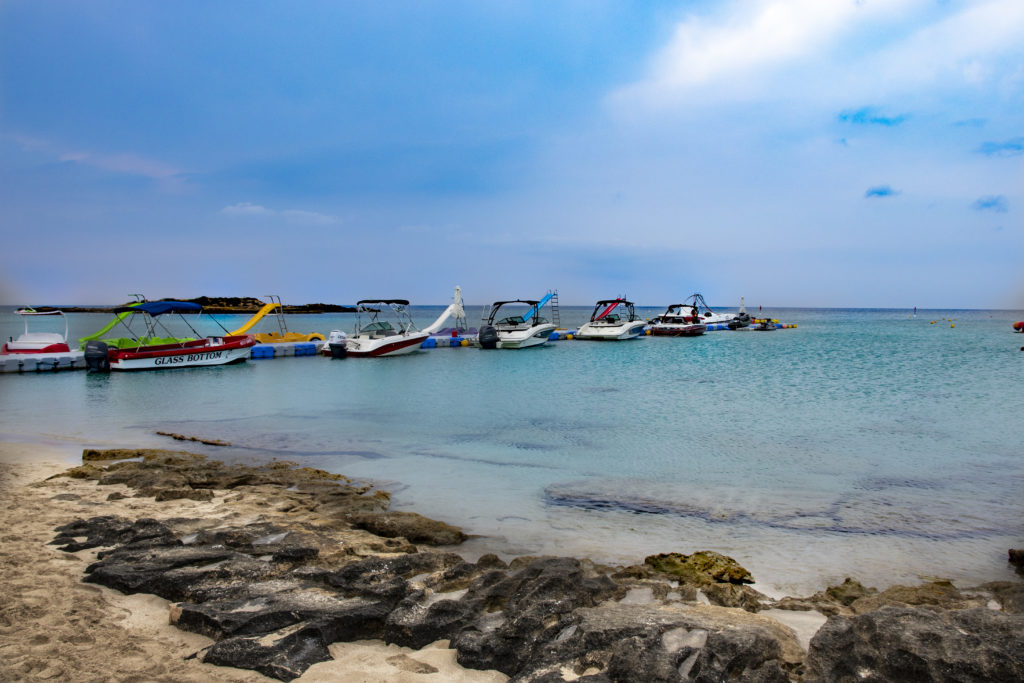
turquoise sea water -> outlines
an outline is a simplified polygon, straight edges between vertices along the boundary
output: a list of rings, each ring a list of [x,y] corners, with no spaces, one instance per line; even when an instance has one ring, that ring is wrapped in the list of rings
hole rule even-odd
[[[624,343],[567,341],[518,352],[442,348],[393,359],[285,358],[235,366],[102,376],[76,372],[1,377],[3,438],[66,444],[70,451],[86,445],[181,445],[153,434],[158,429],[231,441],[233,448],[204,450],[228,458],[287,458],[377,482],[394,493],[393,506],[450,521],[479,536],[465,546],[465,553],[586,555],[605,562],[634,563],[651,553],[711,549],[731,555],[752,571],[762,591],[809,592],[850,575],[877,586],[941,576],[965,583],[1007,578],[1006,549],[1024,546],[1024,337],[1010,330],[1023,311],[918,311],[778,309],[764,312],[800,327],[772,332],[711,332],[698,339],[644,338]],[[292,331],[352,330],[352,316],[289,316]],[[72,337],[95,331],[109,318],[104,315],[72,314]],[[20,333],[20,322],[6,308],[0,315],[2,336]],[[562,308],[562,325],[582,322],[590,308]],[[442,307],[417,308],[417,322],[428,324]],[[245,317],[219,316],[230,329]]]

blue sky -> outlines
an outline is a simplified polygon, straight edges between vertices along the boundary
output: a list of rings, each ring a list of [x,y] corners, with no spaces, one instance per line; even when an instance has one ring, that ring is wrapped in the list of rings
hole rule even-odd
[[[665,305],[700,290],[711,303],[775,306],[1024,307],[1024,3],[1018,0],[764,0],[700,2],[175,2],[80,2],[5,0],[0,7],[0,301],[20,304],[117,302],[140,290],[149,297],[280,294],[286,302],[348,302],[378,296],[445,304],[458,283],[469,302],[534,297],[556,287],[565,303],[582,303],[623,294],[643,304]]]

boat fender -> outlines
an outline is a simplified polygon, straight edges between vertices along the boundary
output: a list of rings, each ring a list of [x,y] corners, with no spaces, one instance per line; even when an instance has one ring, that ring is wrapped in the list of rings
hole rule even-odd
[[[87,341],[84,350],[84,356],[88,372],[110,372],[109,353],[109,346],[105,343],[97,340]]]
[[[499,337],[496,328],[490,325],[485,325],[480,330],[478,337],[480,345],[482,349],[496,349]]]

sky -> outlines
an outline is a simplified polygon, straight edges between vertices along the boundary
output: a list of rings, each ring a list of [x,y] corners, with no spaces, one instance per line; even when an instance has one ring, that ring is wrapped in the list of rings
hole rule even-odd
[[[406,298],[422,304],[446,304],[459,284],[468,303],[539,296],[556,288],[564,305],[624,295],[644,305],[668,305],[699,291],[715,305],[838,307],[1024,308],[1024,3],[1019,0],[474,1],[317,2],[0,0],[0,303],[31,305],[117,303],[140,291],[149,298],[280,295],[286,303],[349,303],[362,298]]]

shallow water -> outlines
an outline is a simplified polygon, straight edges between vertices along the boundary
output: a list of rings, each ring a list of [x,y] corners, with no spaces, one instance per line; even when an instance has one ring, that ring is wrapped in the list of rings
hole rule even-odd
[[[1010,324],[1024,313],[988,311],[925,311],[789,309],[770,313],[800,328],[770,332],[711,332],[697,339],[646,338],[620,343],[567,341],[518,352],[442,348],[393,359],[290,358],[226,367],[98,376],[79,373],[0,377],[5,403],[0,425],[6,438],[70,440],[77,444],[177,445],[152,433],[159,429],[231,441],[234,448],[205,451],[232,458],[283,457],[377,481],[395,493],[393,505],[457,523],[481,538],[470,541],[465,552],[578,554],[614,562],[638,562],[647,553],[712,549],[734,556],[758,578],[758,587],[769,592],[808,592],[851,574],[877,586],[938,576],[965,582],[1007,578],[1006,548],[1024,546],[1024,438],[1024,337],[1012,334]],[[352,330],[351,316],[291,316],[288,325],[294,331]],[[72,314],[72,338],[93,331],[106,321],[105,315]],[[6,310],[0,317],[3,336],[20,332],[20,323]],[[562,309],[562,325],[582,320],[589,309]],[[417,309],[417,322],[428,323],[441,309]],[[230,329],[245,317],[219,316]]]

